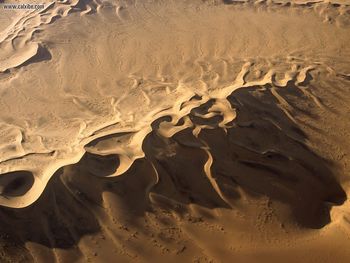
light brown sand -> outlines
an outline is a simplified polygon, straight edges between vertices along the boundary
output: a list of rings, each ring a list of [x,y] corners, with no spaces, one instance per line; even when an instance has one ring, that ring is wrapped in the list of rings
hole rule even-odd
[[[347,199],[349,171],[350,95],[350,1],[291,1],[149,0],[102,1],[96,0],[48,1],[44,10],[16,11],[0,10],[0,261],[75,262],[350,262],[350,207]]]

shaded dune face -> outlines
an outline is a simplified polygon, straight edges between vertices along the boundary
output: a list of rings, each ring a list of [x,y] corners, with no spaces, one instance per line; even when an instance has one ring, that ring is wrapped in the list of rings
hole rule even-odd
[[[347,120],[349,100],[348,89],[350,83],[349,8],[347,4],[309,2],[295,3],[284,1],[129,1],[61,1],[50,4],[44,11],[26,14],[0,34],[0,62],[0,234],[0,260],[48,262],[58,260],[70,262],[94,260],[98,250],[103,255],[117,255],[121,262],[139,261],[150,262],[154,256],[162,259],[184,254],[199,255],[196,261],[225,260],[226,255],[246,254],[266,247],[284,250],[293,247],[301,248],[306,240],[317,240],[330,229],[339,225],[348,230],[347,175],[349,126]],[[216,245],[212,243],[219,236],[223,243],[246,246],[246,251],[240,247],[220,247],[214,252]],[[100,262],[110,262],[105,257]]]
[[[20,171],[16,172],[13,172],[5,174],[2,175],[0,179],[0,184],[2,188],[0,193],[4,196],[20,196],[25,194],[32,186],[34,182],[34,178],[32,174],[30,172],[24,171]]]
[[[229,99],[238,111],[237,119],[233,123],[233,127],[226,130],[211,129],[202,131],[198,138],[190,134],[187,129],[166,140],[153,131],[145,140],[144,147],[146,158],[152,160],[159,177],[159,183],[154,186],[154,192],[181,203],[194,203],[210,208],[221,207],[233,209],[239,209],[239,203],[246,198],[254,198],[254,196],[267,196],[272,202],[277,201],[284,203],[291,209],[292,220],[304,227],[319,228],[330,222],[329,210],[332,205],[341,205],[347,196],[335,176],[329,168],[326,160],[314,153],[304,144],[305,136],[279,109],[266,106],[269,102],[276,100],[271,93],[261,91],[263,98],[256,99],[252,94],[257,88],[232,93]],[[261,111],[254,110],[257,106],[273,114],[266,113],[262,116]],[[209,160],[213,163],[210,167],[206,166]],[[275,119],[279,121],[273,123],[268,119]],[[210,182],[214,179],[215,183]]]
[[[113,220],[112,230],[123,228],[127,223],[129,232],[138,231],[145,238],[155,229],[144,232],[147,228],[144,219],[156,214],[159,209],[184,219],[192,214],[189,204],[211,209],[221,208],[245,214],[249,217],[255,216],[247,207],[259,210],[259,205],[254,204],[263,197],[267,197],[269,207],[273,208],[277,220],[286,227],[296,224],[300,228],[321,228],[330,222],[330,208],[335,205],[341,205],[347,197],[333,172],[330,163],[312,151],[305,143],[307,136],[288,117],[277,105],[276,98],[271,92],[271,85],[254,87],[236,91],[229,96],[228,100],[237,112],[237,118],[224,130],[216,127],[223,118],[196,118],[196,112],[205,113],[214,101],[210,101],[192,110],[187,116],[194,124],[207,125],[212,128],[203,130],[198,136],[193,135],[194,128],[187,128],[168,138],[160,135],[159,126],[165,122],[171,122],[171,117],[157,119],[152,125],[153,129],[144,140],[142,147],[146,157],[136,160],[126,173],[118,177],[106,178],[115,172],[121,164],[117,155],[102,155],[86,153],[78,163],[60,169],[52,178],[40,199],[29,207],[15,210],[2,207],[0,214],[2,232],[8,234],[7,239],[23,250],[22,257],[29,260],[32,255],[22,246],[29,241],[38,243],[47,247],[73,249],[72,253],[76,259],[81,258],[84,252],[75,247],[82,236],[104,230],[108,221]],[[122,137],[129,134],[113,134],[89,143],[89,147],[112,146],[116,139],[120,141]],[[288,87],[284,93],[289,96],[290,102],[308,99],[300,94],[301,90],[295,87]],[[41,222],[31,228],[26,227],[22,220]],[[201,212],[199,217],[190,218],[195,221],[214,216]],[[172,220],[160,223],[165,227],[176,225]],[[18,178],[28,176],[27,172],[18,173]],[[184,121],[180,119],[174,126],[183,125]],[[7,253],[11,253],[12,248],[7,248]]]

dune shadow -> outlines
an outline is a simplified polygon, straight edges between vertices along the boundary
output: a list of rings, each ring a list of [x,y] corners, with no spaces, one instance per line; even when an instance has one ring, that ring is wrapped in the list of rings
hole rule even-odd
[[[0,175],[0,182],[1,194],[2,196],[11,197],[21,196],[28,192],[32,186],[34,182],[34,178],[32,173],[27,171],[15,171],[17,172],[12,172]]]
[[[52,59],[52,56],[50,52],[47,47],[43,46],[44,45],[39,45],[37,53],[32,57],[17,67],[18,68],[25,66],[27,66],[31,64],[39,63],[44,61],[48,61]]]
[[[8,244],[4,248],[6,253],[11,253],[11,249],[21,250],[22,255],[30,256],[24,247],[24,243],[31,242],[38,243],[50,248],[66,248],[77,249],[77,257],[80,252],[75,246],[83,236],[101,231],[101,222],[95,211],[105,209],[105,203],[115,199],[123,213],[123,217],[131,221],[138,217],[142,217],[146,211],[152,211],[153,201],[149,198],[152,193],[163,197],[170,202],[184,205],[195,204],[208,208],[238,209],[236,205],[241,201],[243,191],[251,198],[267,197],[273,202],[280,202],[289,207],[294,221],[302,227],[316,229],[321,228],[330,222],[330,210],[333,205],[341,205],[346,199],[346,195],[331,168],[332,164],[315,153],[307,145],[307,136],[292,119],[296,112],[291,112],[288,116],[271,91],[272,86],[254,87],[236,90],[228,99],[238,116],[224,132],[221,128],[204,129],[196,139],[189,127],[170,138],[164,138],[157,133],[157,120],[152,124],[153,130],[142,143],[146,158],[138,159],[125,174],[112,178],[104,178],[117,169],[119,163],[117,155],[102,156],[88,153],[76,164],[63,167],[52,178],[40,199],[28,208],[20,209],[0,208],[0,244]],[[288,99],[305,100],[298,92],[290,92]],[[19,175],[19,181],[8,186],[16,193],[17,186],[23,181]],[[205,121],[192,118],[193,122],[205,123]],[[102,139],[98,139],[89,146],[95,146]],[[211,157],[213,161],[208,170],[208,161]],[[202,105],[204,112],[208,105]],[[170,211],[173,206],[165,206]],[[168,117],[162,121],[171,121]]]
[[[29,252],[25,247],[26,242],[30,242],[40,244],[49,248],[61,248],[65,249],[69,248],[73,249],[82,236],[98,232],[100,227],[98,222],[93,214],[80,199],[76,198],[80,193],[76,190],[68,189],[61,178],[64,169],[60,169],[51,179],[47,187],[41,197],[29,207],[19,209],[15,209],[3,207],[0,208],[0,242],[1,246],[0,261],[5,263],[10,259],[16,262],[30,262],[34,260]],[[16,186],[21,182],[17,182],[10,185]],[[80,253],[77,249],[76,253],[78,258]]]
[[[307,135],[296,124],[292,115],[309,113],[299,109],[287,115],[285,111],[271,91],[271,86],[267,85],[263,89],[256,87],[237,90],[228,99],[237,112],[237,118],[233,121],[233,125],[224,132],[222,129],[203,129],[198,138],[192,135],[191,129],[184,130],[170,138],[163,138],[154,132],[149,135],[144,143],[144,150],[147,156],[155,165],[160,177],[159,183],[151,190],[176,202],[186,204],[193,203],[209,208],[220,207],[225,208],[229,207],[235,209],[235,204],[239,204],[241,198],[238,187],[250,196],[265,197],[283,203],[291,210],[292,220],[302,227],[317,229],[327,225],[330,221],[330,210],[333,205],[341,205],[346,199],[346,195],[332,169],[332,163],[313,152],[307,145]],[[204,171],[205,164],[209,157],[199,146],[204,141],[213,159],[211,174],[220,189],[221,193],[217,191]],[[296,87],[291,87],[283,90],[281,94],[290,96],[297,100],[305,100],[300,92],[295,91]],[[202,125],[206,120],[203,119],[196,122]],[[207,121],[212,125],[212,119]],[[314,117],[310,112],[310,117]],[[223,193],[226,201],[222,197]]]

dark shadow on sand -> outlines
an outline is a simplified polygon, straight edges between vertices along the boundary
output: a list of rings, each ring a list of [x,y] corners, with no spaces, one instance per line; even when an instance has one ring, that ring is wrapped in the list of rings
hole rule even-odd
[[[64,167],[53,176],[40,199],[29,207],[21,209],[0,208],[0,241],[6,253],[10,254],[14,251],[19,251],[23,257],[31,257],[23,246],[28,241],[38,243],[51,248],[74,248],[82,236],[99,232],[101,228],[101,223],[95,212],[95,208],[104,209],[102,192],[110,192],[124,208],[126,218],[132,220],[137,217],[142,217],[146,211],[152,211],[152,203],[148,196],[153,193],[163,197],[168,202],[182,205],[195,204],[209,208],[237,209],[234,204],[242,198],[237,191],[238,186],[251,195],[257,197],[264,196],[287,205],[291,209],[295,222],[302,227],[316,229],[321,228],[330,222],[330,209],[332,205],[341,205],[347,197],[331,168],[331,163],[314,153],[306,144],[307,136],[284,112],[270,90],[270,86],[248,88],[237,90],[228,99],[237,111],[237,117],[225,134],[222,129],[203,130],[198,139],[193,136],[189,128],[168,139],[159,136],[155,130],[146,137],[143,146],[146,157],[135,162],[128,172],[116,178],[102,178],[115,170],[119,166],[118,156],[100,156],[87,153],[77,164]],[[224,201],[213,187],[203,169],[208,157],[204,150],[189,145],[198,145],[201,141],[205,141],[214,161],[210,171],[229,202]],[[306,100],[296,87],[286,87],[281,95],[300,100]],[[290,115],[308,113],[297,110]],[[198,119],[190,117],[194,121],[206,122]],[[170,210],[172,205],[163,207]],[[152,127],[157,128],[157,120]],[[212,123],[219,120],[208,120]],[[100,169],[89,169],[93,166]]]

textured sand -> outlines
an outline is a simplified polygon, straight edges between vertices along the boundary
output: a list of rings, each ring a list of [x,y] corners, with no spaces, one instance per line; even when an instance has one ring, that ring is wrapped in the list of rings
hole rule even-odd
[[[31,262],[350,262],[350,207],[347,197],[349,189],[350,77],[350,1],[291,1],[150,0],[100,1],[94,0],[48,1],[44,10],[0,11],[0,262]]]

